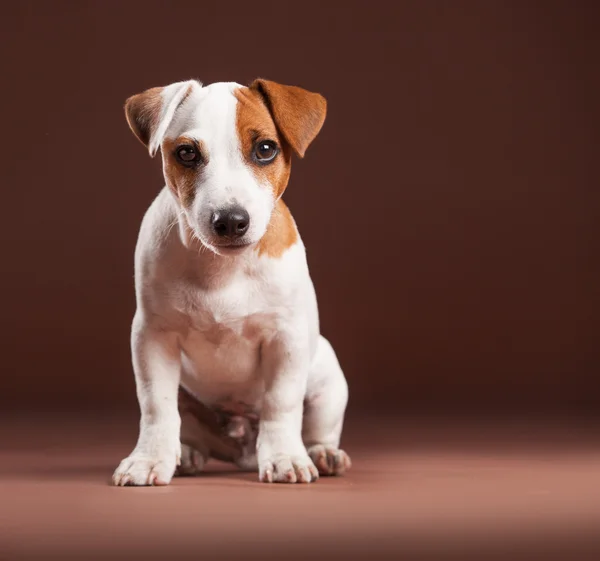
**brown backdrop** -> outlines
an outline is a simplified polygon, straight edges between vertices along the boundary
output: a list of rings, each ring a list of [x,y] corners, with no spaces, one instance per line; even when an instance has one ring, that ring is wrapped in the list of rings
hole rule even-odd
[[[227,2],[146,2],[3,2],[1,14],[2,91],[1,95],[2,213],[1,227],[2,368],[0,403],[1,408],[114,409],[135,408],[134,383],[130,368],[128,330],[134,307],[132,255],[141,216],[163,183],[158,160],[152,162],[126,126],[122,110],[123,99],[146,88],[188,78],[246,83],[259,76],[320,91],[330,102],[325,128],[303,162],[296,162],[286,198],[301,228],[320,301],[323,330],[335,345],[351,384],[352,411],[375,407],[383,411],[453,409],[592,410],[600,404],[597,340],[599,223],[598,146],[598,38],[592,2],[442,2],[246,3],[244,10]]]

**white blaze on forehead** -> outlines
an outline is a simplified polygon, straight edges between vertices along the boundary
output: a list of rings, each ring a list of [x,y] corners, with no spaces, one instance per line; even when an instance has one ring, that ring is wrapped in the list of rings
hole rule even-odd
[[[236,83],[218,83],[195,89],[175,115],[168,132],[168,138],[176,138],[181,135],[201,141],[208,160],[204,169],[204,178],[209,185],[205,185],[209,190],[221,189],[221,198],[238,196],[244,198],[243,193],[252,177],[248,168],[243,159],[236,127],[237,109],[237,99],[233,92],[241,86]]]
[[[213,153],[217,157],[234,153],[240,148],[236,133],[236,116],[237,100],[233,92],[241,85],[234,83],[217,83],[201,88],[195,88],[177,112],[169,127],[167,136],[172,139],[184,134],[203,142],[210,153],[212,159]]]

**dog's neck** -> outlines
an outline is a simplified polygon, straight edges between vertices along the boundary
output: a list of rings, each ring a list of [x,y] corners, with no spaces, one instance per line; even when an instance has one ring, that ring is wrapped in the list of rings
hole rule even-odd
[[[259,264],[257,257],[257,247],[250,247],[239,253],[219,255],[205,245],[195,234],[182,213],[178,218],[179,224],[177,237],[185,256],[185,269],[190,281],[194,282],[206,289],[213,289],[225,286],[232,280],[242,275],[253,275]]]

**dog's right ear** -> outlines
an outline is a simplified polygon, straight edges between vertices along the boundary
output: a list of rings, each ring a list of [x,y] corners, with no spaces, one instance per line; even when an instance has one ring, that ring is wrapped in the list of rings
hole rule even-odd
[[[127,99],[125,105],[125,112],[127,121],[135,136],[147,147],[151,157],[155,155],[177,110],[191,93],[195,87],[202,87],[198,81],[190,80],[191,81],[178,82],[165,87],[154,87]]]
[[[302,158],[308,148],[323,126],[326,115],[327,104],[325,98],[318,93],[314,93],[298,87],[285,85],[258,78],[249,87],[259,92],[265,101],[278,128],[297,155]]]

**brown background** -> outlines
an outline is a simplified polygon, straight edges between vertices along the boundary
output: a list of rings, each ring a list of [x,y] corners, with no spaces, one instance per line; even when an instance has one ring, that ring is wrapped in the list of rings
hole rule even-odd
[[[1,122],[2,191],[0,237],[2,368],[0,405],[3,409],[134,410],[136,406],[129,356],[129,325],[134,310],[133,251],[141,216],[163,183],[158,160],[152,162],[125,125],[123,99],[146,88],[188,78],[246,83],[259,76],[320,91],[329,99],[329,113],[325,127],[303,162],[296,162],[286,198],[301,228],[320,301],[323,331],[335,345],[351,385],[352,411],[518,410],[591,411],[600,405],[597,340],[599,223],[598,146],[598,36],[593,2],[369,2],[319,3],[247,2],[242,9],[228,2],[39,2],[2,3],[0,12],[2,67]]]
[[[269,2],[45,1],[0,2],[0,149],[1,159],[0,282],[2,373],[0,377],[0,559],[235,559],[544,560],[600,559],[600,426],[586,415],[600,412],[598,332],[600,223],[598,159],[600,100],[598,19],[593,1],[524,1]],[[133,250],[142,214],[163,184],[159,161],[150,159],[126,126],[122,108],[125,98],[146,88],[194,77],[207,83],[224,80],[246,83],[259,76],[322,92],[330,102],[326,125],[303,162],[296,162],[286,198],[302,231],[320,301],[323,331],[334,343],[351,385],[351,406],[342,444],[354,461],[349,474],[307,486],[259,485],[255,473],[245,474],[213,462],[199,478],[176,478],[168,488],[125,489],[108,486],[111,473],[135,443],[138,416],[129,352],[129,326],[134,311]]]

